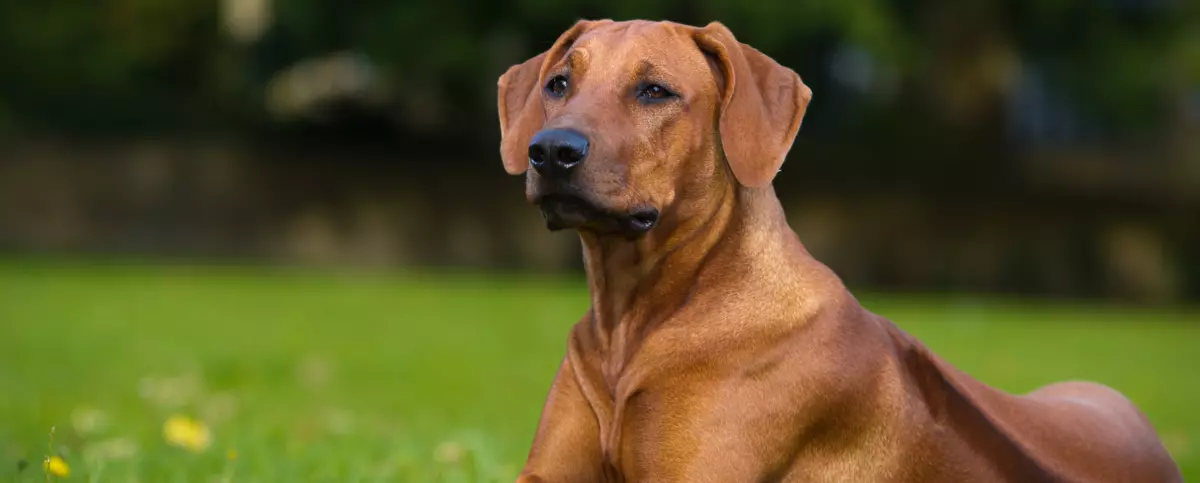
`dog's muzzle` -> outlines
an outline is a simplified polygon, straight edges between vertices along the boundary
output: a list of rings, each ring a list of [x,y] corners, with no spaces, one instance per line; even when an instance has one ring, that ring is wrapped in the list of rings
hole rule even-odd
[[[533,202],[540,208],[549,230],[577,229],[593,231],[602,234],[614,234],[631,238],[635,238],[651,230],[659,220],[659,211],[651,207],[635,209],[627,212],[619,212],[603,208],[579,195],[562,193],[551,193],[537,197]]]

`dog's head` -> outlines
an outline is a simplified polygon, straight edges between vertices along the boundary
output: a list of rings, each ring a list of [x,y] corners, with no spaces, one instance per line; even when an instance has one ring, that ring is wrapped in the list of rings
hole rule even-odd
[[[550,229],[572,228],[635,237],[652,229],[663,215],[725,180],[753,188],[770,184],[795,138],[811,94],[796,73],[749,46],[738,42],[726,26],[715,22],[701,28],[666,22],[580,21],[562,35],[549,50],[509,69],[498,81],[498,108],[502,135],[501,156],[508,174],[527,174],[526,198],[540,207]]]

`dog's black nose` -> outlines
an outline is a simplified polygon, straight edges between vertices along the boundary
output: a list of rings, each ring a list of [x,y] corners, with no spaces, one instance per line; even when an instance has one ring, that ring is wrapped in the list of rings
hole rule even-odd
[[[540,174],[549,176],[566,174],[575,166],[581,163],[588,155],[589,141],[585,136],[577,131],[570,129],[548,129],[540,132],[534,136],[528,150],[530,165]]]

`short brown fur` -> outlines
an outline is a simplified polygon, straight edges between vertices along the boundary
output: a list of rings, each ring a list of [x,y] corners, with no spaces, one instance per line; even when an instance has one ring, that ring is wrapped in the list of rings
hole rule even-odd
[[[541,129],[564,127],[586,130],[595,146],[574,182],[611,211],[649,204],[663,211],[659,223],[643,236],[631,239],[579,229],[593,305],[570,332],[567,353],[552,384],[520,482],[952,482],[999,481],[1178,482],[1182,476],[1144,415],[1119,392],[1087,381],[1058,383],[1018,397],[996,390],[955,369],[889,321],[862,308],[834,273],[810,256],[787,223],[771,183],[797,133],[812,93],[795,73],[734,38],[720,22],[698,28],[672,22],[579,21],[546,52],[508,70],[498,82],[503,165],[510,174],[526,173],[529,140]],[[642,77],[666,83],[679,92],[679,102],[646,107],[629,100],[626,91]],[[570,74],[571,88],[565,99],[549,99],[541,89],[552,74]],[[527,196],[534,200],[541,190],[537,172],[527,172]]]

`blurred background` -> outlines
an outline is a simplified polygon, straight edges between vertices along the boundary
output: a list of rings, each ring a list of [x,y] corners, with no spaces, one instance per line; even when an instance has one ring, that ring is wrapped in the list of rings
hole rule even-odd
[[[1200,297],[1200,242],[1200,30],[1195,3],[1171,0],[694,2],[672,1],[365,2],[240,0],[203,1],[123,0],[99,2],[11,2],[0,8],[0,137],[0,248],[11,253],[76,253],[230,258],[379,267],[411,265],[579,271],[578,241],[547,233],[520,195],[521,180],[507,178],[498,164],[497,78],[505,69],[543,51],[577,18],[666,18],[699,25],[718,18],[747,42],[800,73],[816,95],[777,186],[802,240],[856,286],[1175,300]]]
[[[1068,0],[560,1],[109,0],[0,3],[0,344],[0,415],[0,454],[15,461],[42,461],[48,428],[57,424],[56,452],[92,476],[114,458],[95,456],[97,442],[126,436],[139,450],[114,475],[255,473],[263,479],[355,472],[410,481],[505,479],[521,462],[568,329],[587,306],[578,239],[569,233],[549,233],[523,197],[522,179],[505,175],[500,164],[495,82],[507,67],[541,53],[578,18],[665,19],[698,25],[719,19],[740,38],[799,73],[815,93],[801,132],[775,185],[791,221],[807,247],[877,308],[989,383],[1019,392],[1056,378],[1085,377],[1113,384],[1144,405],[1191,476],[1200,477],[1200,417],[1185,409],[1200,402],[1194,346],[1200,339],[1200,233],[1200,3],[1181,0]],[[202,393],[242,403],[224,420],[257,422],[212,433],[232,451],[262,451],[261,468],[222,452],[200,463],[154,448],[161,421],[174,411],[204,415]],[[333,434],[366,413],[385,437],[316,467],[280,462],[297,434]],[[163,406],[136,389],[152,373],[193,382],[192,395]],[[64,422],[89,407],[136,430],[125,436],[101,436]],[[310,398],[311,378],[331,381],[324,400]]]

